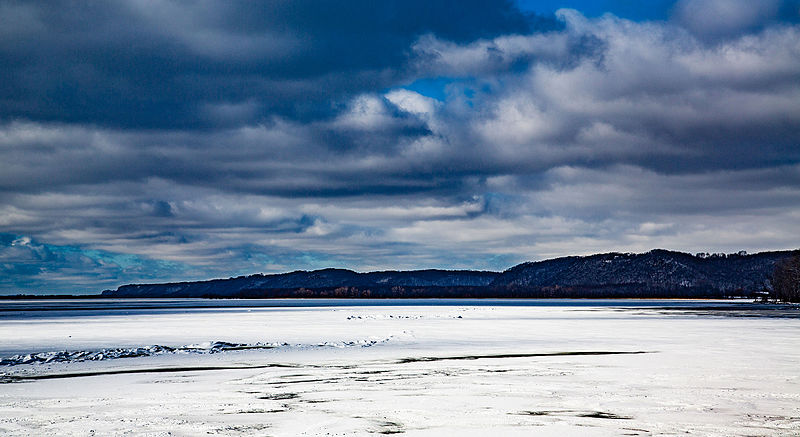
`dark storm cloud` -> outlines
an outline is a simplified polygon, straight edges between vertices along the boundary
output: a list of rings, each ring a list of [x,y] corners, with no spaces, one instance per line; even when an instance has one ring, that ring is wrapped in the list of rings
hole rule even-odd
[[[669,20],[636,23],[609,15],[589,19],[576,10],[561,10],[549,18],[523,16],[511,4],[492,2],[346,2],[148,2],[60,3],[0,2],[0,53],[7,68],[0,70],[0,232],[4,233],[0,265],[12,279],[0,285],[5,292],[48,285],[91,291],[92,278],[103,284],[159,279],[193,279],[321,267],[368,269],[445,267],[503,269],[516,262],[553,256],[614,250],[639,251],[656,247],[707,252],[793,248],[800,244],[800,26],[784,10],[785,3],[678,1]],[[700,4],[743,18],[737,26],[690,15]]]
[[[1,7],[0,62],[4,67],[0,76],[0,117],[7,119],[22,118],[30,120],[86,123],[105,126],[148,128],[196,127],[238,124],[257,121],[270,114],[304,118],[329,114],[332,105],[355,93],[383,88],[402,78],[407,49],[419,35],[430,33],[458,42],[501,34],[527,31],[532,23],[507,1],[321,1],[299,0],[260,2],[235,1],[225,2],[128,1],[89,2],[59,1],[53,2],[3,1]]]

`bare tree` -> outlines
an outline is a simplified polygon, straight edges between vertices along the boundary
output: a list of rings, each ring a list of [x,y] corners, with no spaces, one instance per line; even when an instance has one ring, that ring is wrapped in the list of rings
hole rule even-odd
[[[773,282],[774,297],[778,300],[786,302],[800,302],[800,251],[796,251],[793,256],[777,263],[773,276]]]

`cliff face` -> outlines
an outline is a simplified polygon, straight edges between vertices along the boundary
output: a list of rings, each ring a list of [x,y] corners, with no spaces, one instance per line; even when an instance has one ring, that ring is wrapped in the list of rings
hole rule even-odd
[[[233,297],[258,294],[260,290],[330,289],[340,287],[354,287],[359,289],[378,288],[384,290],[383,297],[392,297],[390,287],[417,287],[417,291],[424,294],[420,288],[428,287],[432,290],[429,297],[435,297],[441,287],[471,287],[471,293],[480,293],[481,289],[491,289],[495,296],[505,296],[503,290],[514,290],[514,296],[525,297],[524,289],[531,290],[530,296],[540,296],[535,292],[550,287],[601,287],[605,290],[634,290],[651,291],[663,297],[664,292],[694,290],[702,294],[704,290],[723,293],[741,290],[747,292],[758,291],[766,284],[777,262],[790,256],[790,251],[770,252],[748,255],[695,256],[690,254],[660,250],[655,250],[642,254],[609,253],[580,257],[566,257],[537,262],[523,263],[503,272],[427,270],[413,271],[391,271],[362,273],[341,269],[329,269],[269,275],[262,275],[194,282],[128,285],[102,292],[107,297],[200,297],[204,296]],[[397,297],[403,297],[399,290]]]

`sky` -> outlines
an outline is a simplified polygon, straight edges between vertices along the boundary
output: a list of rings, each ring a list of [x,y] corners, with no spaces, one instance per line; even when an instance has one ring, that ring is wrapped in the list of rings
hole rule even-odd
[[[180,281],[335,267],[360,271],[427,268],[503,270],[521,262],[613,251],[641,252],[656,248],[693,252],[752,252],[800,248],[800,0],[508,1],[215,1],[140,0],[93,2],[0,0],[0,294],[94,293],[128,283]]]

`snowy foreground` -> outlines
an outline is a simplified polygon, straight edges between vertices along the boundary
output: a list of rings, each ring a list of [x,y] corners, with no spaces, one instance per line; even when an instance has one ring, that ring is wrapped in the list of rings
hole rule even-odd
[[[70,302],[70,311],[44,311],[36,305],[58,307],[58,303],[6,303],[0,309],[0,435],[150,435],[209,435],[341,436],[379,434],[440,435],[576,435],[800,435],[800,321],[797,311],[755,307],[742,303],[631,301],[597,302],[573,301],[521,303],[513,301],[391,302],[382,305],[310,301],[300,306],[265,307],[263,302],[143,301],[139,304]]]

